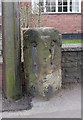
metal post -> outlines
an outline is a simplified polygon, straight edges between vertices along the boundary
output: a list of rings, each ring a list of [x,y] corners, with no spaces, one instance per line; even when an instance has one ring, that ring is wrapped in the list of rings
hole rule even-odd
[[[19,11],[19,3],[17,2],[3,2],[2,5],[2,29],[3,43],[2,41],[3,47],[3,90],[5,97],[9,98],[18,99],[22,92],[21,91],[21,52],[20,48],[21,44],[20,37],[20,28]]]

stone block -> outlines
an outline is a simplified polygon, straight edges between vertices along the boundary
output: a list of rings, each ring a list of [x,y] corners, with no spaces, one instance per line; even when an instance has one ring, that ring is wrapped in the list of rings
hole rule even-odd
[[[25,32],[24,35],[24,60],[25,76],[27,87],[27,91],[29,87],[30,88],[34,87],[35,94],[45,97],[49,97],[48,98],[53,94],[59,89],[61,88],[62,79],[61,74],[61,42],[59,32],[53,28],[33,28],[35,29],[30,29]]]

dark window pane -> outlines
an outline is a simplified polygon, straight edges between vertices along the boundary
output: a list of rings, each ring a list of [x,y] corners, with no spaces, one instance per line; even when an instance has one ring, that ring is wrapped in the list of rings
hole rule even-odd
[[[39,2],[39,5],[42,6],[43,6],[43,2]]]
[[[70,5],[72,5],[72,0],[70,0]]]
[[[70,12],[72,12],[72,0],[70,0]]]
[[[72,6],[70,6],[70,12],[72,12]]]
[[[62,7],[58,7],[58,12],[62,12]]]
[[[72,2],[70,2],[70,5],[72,5]]]
[[[63,5],[67,5],[67,2],[63,2]]]
[[[65,7],[63,7],[63,12],[67,12],[67,6]]]
[[[46,2],[46,5],[50,5],[50,2]]]
[[[50,1],[48,0],[46,0],[46,5],[50,5]]]
[[[46,12],[50,12],[50,7],[46,7]]]
[[[62,0],[58,0],[58,5],[62,5]]]
[[[56,12],[56,8],[54,7],[52,7],[51,10],[51,12]]]
[[[62,5],[62,2],[58,2],[58,5]]]

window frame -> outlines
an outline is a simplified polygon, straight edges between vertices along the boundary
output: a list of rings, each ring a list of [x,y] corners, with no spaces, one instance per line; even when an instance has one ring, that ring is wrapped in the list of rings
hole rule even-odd
[[[62,12],[58,12],[58,0],[56,0],[56,12],[47,12],[46,9],[45,4],[46,6],[45,2],[46,4],[46,0],[42,0],[44,1],[44,12],[41,13],[46,14],[65,14],[63,13],[68,14],[68,13],[73,14],[73,13],[76,14],[74,13],[78,14],[81,13],[81,0],[79,0],[79,11],[78,12],[74,11],[70,11],[70,0],[67,0],[68,5],[67,3],[68,9],[68,11],[67,12],[63,12],[63,7],[64,5],[62,3]],[[34,2],[35,0],[32,0],[32,8],[33,10]],[[76,0],[71,0],[74,2],[76,2]],[[62,1],[63,3],[63,0]]]

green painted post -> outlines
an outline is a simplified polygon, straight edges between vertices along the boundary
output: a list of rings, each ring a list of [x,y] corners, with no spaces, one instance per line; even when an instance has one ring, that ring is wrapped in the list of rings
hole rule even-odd
[[[20,39],[20,31],[19,14],[19,3],[17,2],[3,2],[2,5],[2,28],[3,44],[3,92],[5,96],[5,97],[9,98],[18,99],[21,95],[22,91],[21,93],[21,57],[20,44],[21,46]]]

